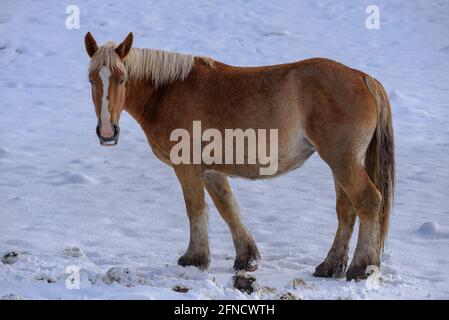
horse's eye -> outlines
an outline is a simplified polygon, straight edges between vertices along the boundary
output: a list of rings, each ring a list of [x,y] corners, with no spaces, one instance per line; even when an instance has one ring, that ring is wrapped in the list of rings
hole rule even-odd
[[[124,84],[125,80],[123,79],[121,80],[120,80],[119,84]]]
[[[93,85],[93,81],[91,80],[89,80],[89,82],[92,86]]]

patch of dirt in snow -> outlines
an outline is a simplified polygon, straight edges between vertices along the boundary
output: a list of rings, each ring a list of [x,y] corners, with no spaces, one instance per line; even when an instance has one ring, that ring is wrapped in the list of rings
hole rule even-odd
[[[247,272],[241,271],[237,271],[233,278],[233,287],[238,290],[245,293],[250,294],[251,294],[259,289],[259,285],[258,285],[255,277],[246,273]]]
[[[7,253],[2,256],[1,261],[4,264],[11,265],[18,261],[20,253],[13,251]]]
[[[296,294],[289,292],[285,292],[287,293],[284,293],[279,296],[279,300],[301,300],[300,298],[295,295]]]
[[[186,293],[191,289],[183,286],[177,285],[173,287],[172,290],[176,292],[182,293]]]

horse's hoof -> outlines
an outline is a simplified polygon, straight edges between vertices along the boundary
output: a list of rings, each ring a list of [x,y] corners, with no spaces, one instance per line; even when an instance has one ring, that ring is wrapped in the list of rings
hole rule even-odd
[[[349,281],[353,280],[358,281],[363,280],[367,278],[366,270],[366,266],[357,266],[351,265],[348,269],[346,273],[346,280]]]
[[[259,252],[255,244],[251,244],[253,245],[248,246],[247,251],[246,251],[244,256],[240,256],[236,257],[234,264],[234,269],[238,271],[241,270],[249,271],[253,271],[257,270],[261,257]]]
[[[317,266],[313,275],[315,277],[337,278],[340,278],[344,276],[345,269],[346,267],[346,263],[342,261],[335,260],[332,262],[323,261],[321,264]]]
[[[201,270],[205,270],[208,268],[210,261],[209,257],[205,256],[198,256],[196,255],[192,256],[182,255],[178,260],[178,265],[180,265],[184,267],[189,266],[195,266],[201,269]]]
[[[234,268],[236,271],[243,270],[251,272],[257,270],[259,263],[259,259],[251,258],[253,259],[236,259],[234,263]]]

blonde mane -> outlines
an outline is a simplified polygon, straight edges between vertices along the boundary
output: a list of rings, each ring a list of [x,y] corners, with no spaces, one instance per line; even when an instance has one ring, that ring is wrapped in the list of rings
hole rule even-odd
[[[209,67],[214,68],[214,63],[213,59],[206,57],[198,57],[186,54],[159,50],[132,48],[123,63],[115,51],[117,44],[113,42],[109,42],[99,48],[92,58],[89,67],[89,73],[95,72],[99,71],[102,66],[106,66],[112,71],[118,71],[126,74],[128,79],[141,80],[151,79],[156,88],[162,85],[170,83],[176,80],[184,80],[193,68],[195,64],[196,59],[202,59]]]

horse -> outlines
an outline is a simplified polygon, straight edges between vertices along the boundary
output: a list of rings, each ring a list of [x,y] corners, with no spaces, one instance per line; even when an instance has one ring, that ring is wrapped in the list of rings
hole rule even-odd
[[[324,261],[317,266],[313,275],[317,277],[344,277],[348,280],[366,279],[368,266],[379,266],[388,229],[394,194],[395,165],[394,158],[394,140],[391,109],[385,90],[379,81],[365,73],[326,58],[313,58],[292,63],[255,67],[240,67],[228,65],[207,57],[150,49],[132,48],[134,34],[130,33],[119,45],[111,41],[99,47],[89,31],[85,37],[85,48],[90,59],[88,74],[92,89],[92,98],[98,120],[96,131],[101,145],[110,146],[118,143],[120,114],[124,109],[135,119],[143,130],[155,156],[173,169],[182,189],[190,226],[190,240],[186,252],[177,260],[180,266],[196,266],[203,270],[208,268],[210,261],[208,234],[208,207],[205,201],[205,191],[209,193],[214,204],[230,229],[235,249],[234,269],[255,271],[260,263],[261,256],[253,238],[241,221],[239,208],[228,181],[228,177],[241,177],[251,179],[265,179],[287,173],[299,167],[315,152],[331,169],[335,187],[338,226],[333,243]],[[170,137],[174,130],[181,128],[191,134],[194,121],[200,121],[203,128],[213,128],[222,134],[228,128],[277,130],[277,146],[271,141],[266,148],[277,148],[277,171],[269,176],[260,174],[262,163],[221,163],[200,161],[200,163],[174,163],[169,155],[176,143]],[[352,260],[348,268],[349,243],[357,216],[359,220],[358,240]],[[244,159],[248,158],[249,151],[245,151]]]

